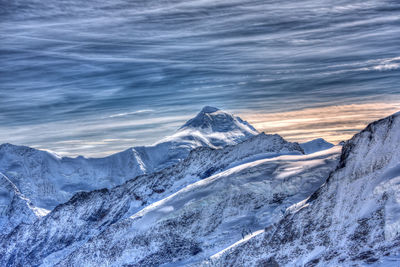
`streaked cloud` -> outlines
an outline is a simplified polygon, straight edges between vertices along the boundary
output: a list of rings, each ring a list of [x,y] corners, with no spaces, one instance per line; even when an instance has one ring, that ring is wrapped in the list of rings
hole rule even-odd
[[[121,113],[115,114],[108,116],[109,118],[122,117],[131,115],[135,115],[143,113],[148,113],[153,111],[155,110],[147,109],[145,110],[137,110],[137,111]]]
[[[18,1],[10,1],[0,29],[1,41],[0,60],[0,143],[6,142],[53,150],[62,155],[104,156],[134,146],[151,144],[172,133],[206,105],[212,105],[247,118],[260,129],[272,133],[278,132],[291,140],[305,140],[322,136],[331,141],[346,139],[373,120],[397,111],[385,100],[400,98],[400,56],[399,51],[400,19],[397,1],[353,1],[349,3],[330,1],[278,1],[200,0],[196,1],[116,1],[109,3],[86,1],[74,6],[74,1],[33,1],[41,4],[19,8]],[[351,103],[377,102],[376,104],[345,106]]]

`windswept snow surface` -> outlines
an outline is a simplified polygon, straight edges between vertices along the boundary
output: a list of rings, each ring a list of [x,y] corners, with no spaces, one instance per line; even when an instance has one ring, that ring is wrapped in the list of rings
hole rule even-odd
[[[22,146],[7,144],[0,145],[0,172],[7,176],[10,181],[25,197],[29,199],[32,206],[38,211],[52,210],[56,205],[65,202],[78,192],[113,187],[121,184],[139,175],[151,173],[176,164],[187,157],[190,151],[198,147],[220,148],[229,145],[234,145],[258,134],[256,130],[246,122],[233,115],[212,107],[206,107],[194,118],[190,120],[173,135],[151,146],[134,147],[104,158],[86,158],[81,156],[74,158],[60,157],[53,153]],[[6,210],[13,210],[11,198],[13,192],[2,186],[1,193],[1,213],[4,218],[8,216]],[[0,231],[4,224],[0,219]],[[30,221],[21,219],[21,221]]]
[[[365,266],[399,266],[400,246],[400,152],[398,148],[400,143],[400,112],[389,117],[372,123],[344,145],[338,167],[329,177],[326,183],[306,200],[299,203],[288,209],[283,219],[268,228],[263,233],[218,254],[201,265],[224,266]]]

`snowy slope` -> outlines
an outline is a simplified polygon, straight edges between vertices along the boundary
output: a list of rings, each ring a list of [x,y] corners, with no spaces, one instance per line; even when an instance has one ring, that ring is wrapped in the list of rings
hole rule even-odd
[[[0,173],[0,225],[2,226],[0,235],[9,233],[14,227],[22,222],[32,223],[37,219],[37,215],[34,208],[26,197],[22,195],[16,187],[7,177]]]
[[[388,266],[398,266],[398,262],[392,262],[400,258],[400,151],[398,147],[400,143],[400,112],[391,116],[373,123],[350,140],[344,145],[338,167],[329,177],[326,183],[308,199],[293,206],[287,211],[285,217],[273,226],[244,242],[228,249],[216,255],[202,265],[225,266],[256,266],[260,265],[281,266],[355,266],[373,264],[378,267],[384,264]]]
[[[283,154],[291,154],[300,155],[304,152],[297,143],[289,143],[277,135],[270,135],[260,134],[233,146],[227,146],[221,149],[202,147],[193,150],[186,159],[179,163],[155,173],[138,176],[115,188],[78,193],[69,201],[58,206],[45,217],[30,225],[28,224],[21,225],[0,240],[0,265],[35,265],[43,263],[49,265],[53,265],[101,233],[122,220],[127,219],[147,206],[168,197],[187,186],[207,177],[255,160],[270,158]]]
[[[174,194],[151,205],[130,217],[111,226],[60,262],[58,266],[75,265],[95,266],[107,262],[114,266],[130,265],[137,266],[156,266],[163,264],[184,265],[197,262],[240,240],[245,236],[277,221],[287,207],[307,197],[325,181],[320,178],[325,177],[336,165],[338,157],[338,148],[331,151],[311,156],[282,156],[254,161],[236,166],[188,186]]]
[[[333,144],[326,141],[322,138],[318,138],[307,142],[301,143],[300,144],[306,154],[309,154],[328,149],[334,146]]]
[[[195,118],[189,121],[173,135],[151,146],[134,147],[113,155],[103,158],[86,158],[82,157],[72,158],[61,158],[52,153],[27,147],[8,144],[0,145],[0,172],[4,173],[17,188],[31,201],[34,206],[50,210],[58,204],[66,202],[74,193],[82,191],[89,191],[102,188],[111,188],[137,176],[159,170],[177,163],[186,157],[192,149],[201,146],[217,148],[238,143],[258,134],[256,130],[246,122],[235,116],[215,108],[205,107]]]

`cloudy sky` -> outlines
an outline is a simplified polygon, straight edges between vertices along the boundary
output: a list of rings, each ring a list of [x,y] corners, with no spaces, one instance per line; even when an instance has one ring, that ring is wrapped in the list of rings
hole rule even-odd
[[[0,143],[8,142],[52,150],[62,155],[103,156],[136,145],[150,144],[173,132],[206,105],[212,105],[237,114],[252,123],[259,130],[282,135],[290,140],[304,141],[320,136],[334,143],[348,138],[371,121],[400,110],[400,2],[386,0],[380,1],[356,0],[348,1],[308,0],[297,3],[287,0],[212,1],[208,0],[129,1],[117,0],[110,3],[95,0],[75,1],[26,0],[2,2],[0,36]]]

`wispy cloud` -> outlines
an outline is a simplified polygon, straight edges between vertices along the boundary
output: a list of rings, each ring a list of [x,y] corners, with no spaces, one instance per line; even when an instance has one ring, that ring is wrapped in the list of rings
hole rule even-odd
[[[121,113],[115,114],[108,116],[109,118],[122,117],[130,115],[134,115],[138,114],[145,113],[153,112],[155,110],[148,109],[144,109],[146,110],[137,110],[137,111]]]

